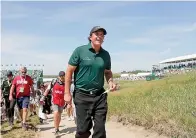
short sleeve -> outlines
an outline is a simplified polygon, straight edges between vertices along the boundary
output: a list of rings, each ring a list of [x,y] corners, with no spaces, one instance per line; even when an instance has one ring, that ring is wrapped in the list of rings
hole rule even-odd
[[[14,77],[14,79],[12,83],[12,85],[16,85],[17,79],[17,77]]]
[[[5,82],[4,80],[1,86],[1,90],[4,90],[4,82]]]
[[[70,58],[68,63],[73,66],[78,66],[80,60],[79,49],[80,48],[76,48],[72,54]]]
[[[111,58],[108,52],[108,56],[106,62],[106,70],[111,70]]]
[[[29,78],[29,85],[32,86],[33,84],[33,80],[30,76]]]

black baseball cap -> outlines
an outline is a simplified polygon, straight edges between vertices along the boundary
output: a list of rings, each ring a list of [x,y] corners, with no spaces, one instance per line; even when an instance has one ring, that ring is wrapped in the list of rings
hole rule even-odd
[[[59,76],[65,76],[65,72],[64,71],[60,71],[59,74]]]
[[[7,76],[13,76],[12,71],[8,71],[7,74]]]
[[[103,30],[105,36],[107,33],[106,29],[102,28],[104,27],[99,26],[95,26],[91,29],[90,34],[91,36],[92,34],[93,33],[99,30]]]

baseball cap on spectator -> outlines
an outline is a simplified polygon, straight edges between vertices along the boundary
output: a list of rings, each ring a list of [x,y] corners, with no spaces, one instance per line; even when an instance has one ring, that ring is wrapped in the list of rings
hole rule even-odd
[[[91,36],[92,34],[93,33],[99,30],[103,30],[105,36],[107,33],[107,32],[103,27],[99,26],[95,26],[91,29],[90,34]]]
[[[7,76],[13,76],[12,72],[10,71],[8,71],[7,74]]]
[[[59,76],[65,76],[65,72],[64,71],[60,71],[59,74]]]

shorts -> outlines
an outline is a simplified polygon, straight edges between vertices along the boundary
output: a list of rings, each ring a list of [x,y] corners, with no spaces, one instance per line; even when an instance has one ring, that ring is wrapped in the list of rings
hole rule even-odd
[[[28,108],[30,100],[30,97],[29,96],[25,96],[23,97],[17,98],[17,105],[19,109]]]
[[[57,111],[61,113],[63,112],[64,106],[61,107],[61,106],[54,104],[53,103],[52,108],[54,112]]]

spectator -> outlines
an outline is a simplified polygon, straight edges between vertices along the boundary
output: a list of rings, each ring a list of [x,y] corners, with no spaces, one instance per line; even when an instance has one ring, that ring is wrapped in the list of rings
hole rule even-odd
[[[15,88],[16,90],[16,100],[18,107],[19,108],[22,121],[22,127],[25,131],[27,128],[26,121],[28,113],[28,109],[30,97],[30,92],[32,91],[33,95],[34,93],[33,82],[32,78],[28,75],[26,75],[27,71],[27,68],[25,67],[21,67],[20,71],[20,75],[19,75],[14,78],[10,92],[10,94],[9,98],[11,102],[13,100],[13,96],[12,95],[14,91]]]
[[[13,96],[13,100],[11,101],[9,101],[10,90],[13,80],[13,75],[11,71],[8,71],[7,74],[7,80],[3,81],[3,83],[1,87],[1,89],[3,92],[3,97],[5,100],[5,104],[6,116],[8,117],[9,123],[9,124],[12,130],[14,119],[14,107],[16,103],[15,92],[14,92],[12,96]]]
[[[53,98],[52,103],[54,105],[52,105],[54,113],[54,123],[55,131],[55,135],[58,135],[60,133],[59,128],[59,127],[61,120],[61,115],[65,105],[64,96],[64,89],[65,73],[64,71],[60,71],[59,73],[59,77],[49,85],[40,101],[43,103],[44,100],[46,96],[47,96],[51,89],[52,89],[52,100]]]

